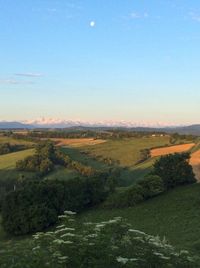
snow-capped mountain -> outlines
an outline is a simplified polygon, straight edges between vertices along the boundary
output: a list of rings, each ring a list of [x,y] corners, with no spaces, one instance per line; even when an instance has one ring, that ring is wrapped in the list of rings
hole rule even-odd
[[[156,128],[169,127],[175,126],[174,125],[167,123],[157,122],[153,123],[143,122],[132,122],[123,120],[117,121],[110,120],[100,121],[93,121],[73,120],[67,120],[51,118],[39,118],[35,120],[29,120],[23,121],[24,124],[33,125],[31,126],[46,128],[63,128],[80,126],[87,127],[123,127],[127,128],[140,127],[152,127]]]

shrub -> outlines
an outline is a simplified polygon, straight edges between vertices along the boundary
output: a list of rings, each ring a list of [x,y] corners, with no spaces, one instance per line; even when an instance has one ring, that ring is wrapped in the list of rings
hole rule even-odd
[[[165,156],[163,156],[154,163],[152,174],[159,176],[163,180],[165,188],[168,189],[173,188],[179,185],[189,184],[192,183],[196,182],[194,174],[191,165],[189,165],[189,160],[190,156],[188,153],[184,153],[180,154],[176,153],[177,154],[172,154]]]
[[[155,175],[147,175],[145,178],[138,183],[142,188],[142,191],[144,199],[148,199],[158,195],[165,191],[163,180],[162,182],[162,180],[159,176]]]
[[[8,243],[4,243],[0,252],[0,267],[11,267],[16,268],[21,267],[26,268],[45,267],[64,268],[66,267],[75,268],[79,267],[84,268],[122,268],[145,268],[149,267],[156,268],[176,267],[183,268],[195,268],[200,267],[199,262],[199,258],[190,255],[188,251],[183,250],[177,251],[164,239],[152,236],[138,230],[135,230],[132,225],[120,217],[116,217],[110,220],[96,223],[87,222],[83,223],[80,227],[73,215],[74,213],[70,211],[66,211],[64,215],[60,216],[60,223],[55,230],[44,233],[36,233],[28,243],[23,241],[15,243],[11,248]]]
[[[31,183],[23,188],[9,193],[5,198],[2,209],[2,222],[5,230],[8,232],[16,235],[29,233],[41,230],[47,227],[56,222],[57,218],[57,214],[59,211],[59,200],[63,195],[63,190],[59,184],[49,184],[49,185],[42,183]]]
[[[53,224],[57,221],[57,215],[61,214],[65,210],[74,210],[78,212],[82,210],[96,205],[103,201],[107,197],[107,192],[105,188],[105,183],[98,176],[93,178],[81,179],[79,178],[66,181],[36,181],[25,183],[23,188],[17,190],[9,193],[5,198],[2,208],[2,216],[4,229],[9,233],[17,235],[30,233],[41,230]]]
[[[67,157],[66,157],[54,147],[53,143],[52,143],[48,141],[44,141],[46,142],[41,142],[36,145],[36,151],[34,155],[33,156],[29,156],[22,160],[17,161],[16,166],[17,169],[21,171],[28,171],[37,172],[41,174],[42,175],[44,175],[48,173],[53,170],[55,165],[59,164],[66,165],[67,160],[68,161]]]
[[[116,208],[131,207],[136,205],[144,200],[143,194],[143,190],[141,186],[139,185],[135,185],[124,191],[120,193],[115,193],[109,197],[106,201],[104,205],[106,207]]]

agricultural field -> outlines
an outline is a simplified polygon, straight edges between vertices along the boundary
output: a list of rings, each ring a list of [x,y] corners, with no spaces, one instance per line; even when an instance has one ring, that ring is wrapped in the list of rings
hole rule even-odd
[[[14,169],[18,160],[22,160],[26,157],[32,155],[34,153],[34,149],[27,149],[22,151],[11,153],[3,155],[0,156],[0,170],[7,170]]]
[[[90,138],[50,138],[49,140],[56,142],[56,145],[59,146],[67,146],[74,147],[89,146],[94,145],[101,144],[106,142],[106,140]]]
[[[120,166],[125,167],[130,167],[137,163],[140,159],[140,151],[144,149],[150,149],[156,147],[160,147],[166,145],[166,146],[170,144],[168,136],[165,136],[161,137],[150,137],[134,138],[115,140],[110,140],[105,143],[100,144],[92,146],[86,146],[81,148],[81,150],[96,158],[100,160],[109,159],[109,158],[119,163]]]
[[[24,145],[28,147],[28,146],[31,147],[35,144],[34,143],[29,141],[17,139],[15,139],[11,137],[4,136],[0,136],[0,144],[5,143],[10,143],[12,145]]]
[[[200,214],[199,203],[200,205],[200,184],[183,186],[170,191],[152,199],[130,208],[116,209],[109,209],[105,208],[100,205],[87,211],[82,212],[77,218],[80,225],[84,222],[99,222],[111,219],[117,216],[125,218],[137,229],[152,235],[158,235],[162,238],[167,237],[168,241],[174,246],[179,249],[186,249],[195,254],[198,253],[200,246],[200,240],[198,239],[200,232],[198,225]],[[139,164],[141,150],[149,148],[168,146],[164,148],[154,149],[170,153],[186,151],[192,151],[197,148],[192,155],[191,161],[194,161],[193,164],[198,163],[200,156],[198,146],[193,143],[182,145],[170,146],[169,137],[148,137],[110,140],[97,144],[89,144],[84,141],[59,144],[61,150],[73,160],[99,171],[105,171],[113,167],[118,167],[120,171],[119,184],[116,191],[122,192],[139,180],[141,180],[150,171],[154,162],[161,154],[155,154],[150,158]],[[16,178],[20,176],[20,172],[16,171],[15,166],[17,160],[20,160],[34,153],[34,148],[22,151],[0,156],[0,176],[6,178],[12,177]],[[70,179],[75,179],[82,176],[77,171],[56,165],[55,170],[46,175],[44,178],[50,180],[61,180],[66,181]],[[0,220],[0,245],[5,242],[8,248],[13,246],[16,242],[20,244],[24,247],[32,239],[32,235],[17,237],[17,238],[7,235],[1,226],[1,217]],[[115,161],[110,163],[103,160],[110,158]],[[35,174],[27,173],[27,178]],[[51,226],[51,230],[55,228]]]
[[[195,145],[195,143],[187,143],[189,144],[185,144],[179,145],[171,146],[160,148],[152,149],[151,152],[151,157],[156,157],[165,155],[169,154],[178,153],[186,152],[192,149]]]

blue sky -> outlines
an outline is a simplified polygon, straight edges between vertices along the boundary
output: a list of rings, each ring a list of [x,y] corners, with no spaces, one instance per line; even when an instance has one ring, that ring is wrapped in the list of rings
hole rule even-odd
[[[0,0],[0,120],[17,120],[32,119],[40,117],[52,117],[64,119],[76,119],[96,121],[101,120],[121,120],[134,121],[178,123],[182,124],[199,123],[200,113],[199,105],[200,97],[200,5],[200,1],[174,0],[86,0],[82,1],[64,0],[30,0],[24,1]]]

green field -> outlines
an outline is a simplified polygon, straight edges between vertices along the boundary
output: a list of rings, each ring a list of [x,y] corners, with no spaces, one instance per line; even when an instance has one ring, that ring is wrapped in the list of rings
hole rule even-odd
[[[14,139],[11,137],[4,136],[0,136],[0,144],[5,143],[10,143],[12,145],[22,145],[31,146],[35,143],[32,142],[19,139]]]
[[[111,218],[115,216],[121,216],[128,219],[133,225],[137,229],[153,235],[158,235],[162,237],[166,237],[172,245],[181,249],[185,248],[197,254],[200,248],[200,227],[199,223],[200,217],[200,184],[195,185],[180,187],[153,199],[131,208],[119,209],[107,209],[98,207],[83,213],[78,216],[81,224],[84,221],[93,221],[97,222]],[[103,162],[103,158],[109,157],[120,162],[121,175],[119,179],[122,187],[117,189],[121,191],[126,188],[122,188],[131,185],[136,181],[143,178],[145,174],[150,171],[155,158],[149,159],[141,164],[135,165],[139,158],[141,149],[162,146],[169,143],[169,137],[152,137],[148,138],[135,138],[119,140],[112,140],[102,144],[78,148],[73,148],[67,147],[62,149],[71,159],[98,170],[105,170],[111,166]],[[30,149],[11,154],[0,156],[0,177],[4,177],[19,176],[19,172],[15,171],[15,165],[17,160],[23,159],[27,156],[33,154],[34,149]],[[56,169],[45,177],[52,180],[57,179],[64,180],[73,179],[80,175],[76,171],[67,169],[62,167],[56,167]],[[4,232],[0,225],[0,240],[10,239]],[[21,236],[23,244],[26,241]]]
[[[106,209],[96,208],[86,213],[82,213],[79,217],[81,222],[89,222],[91,221],[98,222],[118,216],[126,218],[129,222],[133,224],[134,228],[153,235],[158,235],[162,237],[166,237],[169,242],[176,247],[182,249],[187,249],[199,255],[200,243],[200,184],[196,184],[189,186],[184,186],[173,190],[151,200],[145,202],[132,208],[118,209]]]
[[[7,170],[14,169],[17,161],[20,160],[24,159],[26,157],[33,154],[34,153],[34,149],[27,149],[22,151],[11,153],[3,155],[0,156],[0,170]]]
[[[169,141],[169,137],[151,137],[149,138],[142,138],[138,139],[134,138],[122,140],[110,141],[105,142],[107,143],[90,146],[78,148],[65,147],[61,149],[65,153],[70,156],[71,159],[79,162],[87,166],[89,166],[97,170],[104,170],[108,169],[113,166],[108,164],[103,161],[103,158],[108,157],[108,152],[113,155],[113,158],[123,163],[128,159],[129,159],[126,163],[126,165],[122,165],[118,166],[121,173],[118,179],[119,183],[119,186],[128,186],[132,184],[136,181],[143,178],[150,170],[156,158],[150,159],[140,164],[136,165],[134,164],[139,160],[140,154],[140,149],[148,148],[165,145]],[[99,151],[101,151],[101,156],[99,155]],[[114,149],[111,152],[111,147]]]
[[[74,179],[78,177],[80,177],[80,175],[77,171],[62,167],[59,167],[54,170],[54,171],[50,173],[46,176],[44,177],[50,180],[60,180],[65,181],[70,179]]]
[[[110,219],[116,216],[120,216],[128,220],[132,224],[134,228],[153,235],[158,235],[162,238],[164,237],[175,247],[179,249],[185,249],[195,254],[199,254],[200,244],[200,227],[199,223],[200,217],[200,187],[199,183],[194,185],[180,187],[134,207],[121,209],[107,209],[99,207],[82,213],[77,216],[79,223],[88,222],[99,222]],[[21,240],[22,245],[25,245],[31,238],[31,236],[18,237],[16,238],[7,237],[0,225],[0,243],[8,241],[9,248],[13,246],[11,244]]]
[[[163,137],[150,137],[134,138],[115,140],[110,140],[105,143],[99,144],[92,146],[90,146],[82,147],[81,150],[86,152],[90,154],[92,156],[101,159],[110,158],[116,161],[119,161],[120,166],[129,167],[133,166],[140,158],[140,151],[144,149],[149,149],[153,147],[158,147],[166,145],[169,145],[169,139],[168,135]]]

